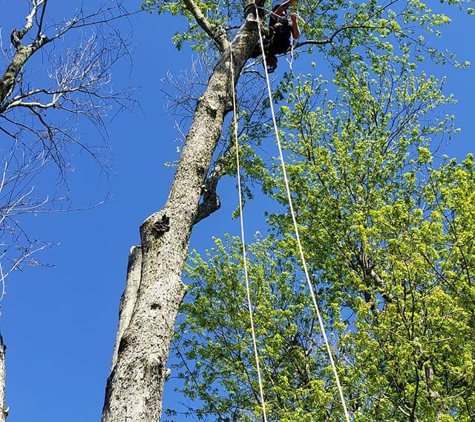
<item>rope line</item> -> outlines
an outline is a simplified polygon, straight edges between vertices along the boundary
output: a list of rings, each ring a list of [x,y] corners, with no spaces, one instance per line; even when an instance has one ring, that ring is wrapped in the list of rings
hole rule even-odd
[[[329,358],[342,405],[346,421],[350,422],[350,420],[343,392],[333,354],[326,332],[323,319],[321,315],[314,290],[313,284],[310,278],[306,261],[301,243],[297,221],[293,205],[285,164],[275,113],[269,75],[267,71],[267,64],[265,54],[262,34],[259,22],[258,23],[258,29],[263,61],[270,107],[277,146],[278,147],[281,166],[290,210],[300,257],[313,304]],[[256,16],[258,16],[258,11],[256,5]]]
[[[236,95],[235,84],[234,63],[231,44],[230,49],[231,71],[233,114],[234,132],[236,155],[237,177],[239,204],[241,239],[243,259],[243,264],[247,297],[247,301],[249,312],[252,339],[259,387],[260,397],[262,407],[263,421],[267,422],[266,406],[265,404],[263,384],[262,379],[259,361],[259,357],[252,309],[252,305],[250,287],[247,264],[247,254],[246,249],[244,228],[243,207],[241,181],[238,136],[238,125],[237,114]]]

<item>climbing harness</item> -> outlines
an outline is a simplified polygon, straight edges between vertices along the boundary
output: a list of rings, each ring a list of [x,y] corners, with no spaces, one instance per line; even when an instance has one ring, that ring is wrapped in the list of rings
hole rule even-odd
[[[272,73],[276,70],[278,61],[276,56],[284,54],[290,51],[293,59],[293,43],[290,41],[293,36],[293,24],[289,22],[289,17],[288,10],[285,8],[285,14],[279,15],[274,14],[280,8],[291,2],[289,1],[278,0],[273,2],[269,18],[268,33],[261,38],[260,45],[256,45],[250,57],[256,58],[261,55],[266,58],[266,70],[268,73]]]

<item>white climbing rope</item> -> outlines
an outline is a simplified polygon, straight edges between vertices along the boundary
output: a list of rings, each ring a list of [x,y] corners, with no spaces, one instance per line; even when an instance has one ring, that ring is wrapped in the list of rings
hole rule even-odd
[[[314,290],[313,284],[310,277],[300,238],[298,226],[291,196],[290,190],[280,138],[274,109],[272,92],[269,75],[267,71],[267,63],[264,48],[262,32],[258,21],[259,42],[260,42],[268,93],[269,100],[276,142],[279,152],[280,161],[291,215],[300,256],[302,267],[304,271],[313,304],[320,328],[337,386],[346,422],[350,422],[350,418],[347,409],[346,402],[331,348],[326,332],[323,319],[319,308]],[[256,16],[258,16],[258,10],[256,5]]]
[[[242,192],[240,170],[239,148],[238,139],[238,127],[237,110],[235,84],[234,63],[231,43],[230,50],[231,84],[233,110],[234,132],[236,155],[237,177],[239,204],[240,223],[244,273],[250,322],[255,361],[259,387],[260,397],[262,407],[263,421],[267,422],[267,417],[263,385],[260,367],[258,350],[257,345],[257,341],[254,322],[250,286],[247,264],[247,257],[244,227],[243,209]]]

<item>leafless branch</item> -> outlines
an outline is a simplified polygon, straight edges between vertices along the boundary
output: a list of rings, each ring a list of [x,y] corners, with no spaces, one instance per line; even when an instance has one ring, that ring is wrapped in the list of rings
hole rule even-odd
[[[81,117],[89,120],[96,128],[105,140],[107,136],[106,126],[107,120],[116,114],[121,108],[132,108],[135,104],[131,97],[133,90],[128,88],[115,93],[110,87],[112,67],[121,59],[130,54],[127,42],[111,24],[114,20],[126,17],[130,15],[123,7],[121,2],[110,7],[103,6],[94,12],[87,14],[82,8],[77,11],[72,19],[46,27],[45,11],[48,4],[48,0],[32,0],[32,7],[23,29],[12,31],[12,42],[15,52],[8,67],[0,82],[0,127],[2,132],[17,140],[22,140],[24,131],[34,133],[39,144],[37,148],[44,148],[63,175],[68,163],[63,154],[68,145],[83,146],[78,137],[71,135],[75,132],[71,125],[77,125]],[[49,84],[31,79],[26,65],[30,57],[40,48],[49,60],[51,67],[48,73]],[[64,36],[73,29],[80,30],[77,44],[59,52],[44,50],[45,46]],[[30,44],[23,44],[25,37],[37,25],[37,35]],[[87,152],[92,152],[91,148],[86,148]]]
[[[81,140],[76,127],[85,120],[97,129],[104,142],[102,148],[107,147],[107,124],[122,108],[132,108],[135,104],[132,95],[134,90],[128,87],[116,92],[111,88],[112,69],[122,59],[130,56],[128,40],[114,25],[115,20],[127,18],[137,12],[129,12],[123,7],[124,1],[108,1],[92,12],[87,11],[86,4],[76,10],[71,18],[60,22],[51,20],[48,16],[48,10],[55,3],[48,0],[30,0],[30,9],[23,26],[11,32],[11,49],[3,50],[7,64],[0,76],[0,195],[0,284],[0,301],[3,296],[5,278],[24,265],[40,265],[32,258],[35,253],[50,245],[35,238],[24,229],[24,218],[47,212],[62,211],[68,208],[61,205],[67,198],[54,194],[39,193],[48,190],[42,177],[41,188],[37,187],[38,177],[50,162],[55,163],[60,180],[65,180],[65,174],[70,167],[68,150],[73,147],[87,152],[101,168],[105,168],[104,160],[98,152],[98,147]],[[44,73],[32,73],[32,58],[38,50],[50,65],[44,67]],[[71,44],[72,34],[76,39]]]

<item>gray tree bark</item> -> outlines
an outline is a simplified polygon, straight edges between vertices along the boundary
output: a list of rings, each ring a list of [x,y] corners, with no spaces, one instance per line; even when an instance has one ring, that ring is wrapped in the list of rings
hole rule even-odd
[[[163,387],[167,377],[166,364],[178,309],[186,290],[181,278],[193,226],[197,220],[200,199],[203,193],[203,188],[222,129],[225,116],[232,108],[232,92],[233,84],[231,66],[235,75],[239,75],[258,40],[256,13],[253,0],[244,0],[245,21],[231,44],[224,35],[224,31],[211,25],[195,6],[193,1],[187,0],[186,5],[204,31],[215,40],[222,54],[210,77],[205,93],[198,101],[193,120],[178,165],[173,183],[165,207],[148,218],[140,227],[141,245],[131,251],[126,290],[122,299],[119,326],[111,371],[106,388],[106,395],[101,422],[156,422],[161,418]]]
[[[15,29],[12,31],[10,39],[12,44],[14,47],[16,52],[0,80],[0,112],[3,112],[3,105],[5,101],[14,89],[18,76],[31,56],[43,46],[50,41],[48,38],[41,33],[41,26],[33,42],[27,45],[22,44],[24,37],[29,33],[33,26],[33,22],[40,7],[45,7],[46,1],[41,0],[33,4],[32,9],[26,18],[26,22],[23,28],[19,30]]]
[[[6,346],[4,345],[3,338],[0,333],[0,422],[5,422],[7,418],[9,409],[5,405],[5,389],[6,373],[5,356]]]

